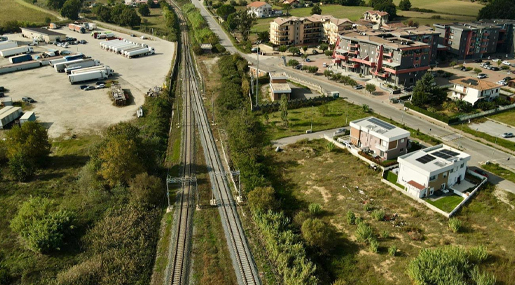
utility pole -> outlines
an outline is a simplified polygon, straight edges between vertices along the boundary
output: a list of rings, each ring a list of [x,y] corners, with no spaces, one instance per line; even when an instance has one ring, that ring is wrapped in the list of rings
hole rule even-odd
[[[214,100],[214,92],[212,92],[211,100],[212,102],[212,109],[213,115],[212,113],[213,118],[212,121],[212,125],[215,125],[215,115]]]
[[[256,107],[258,106],[258,102],[259,80],[259,60],[260,46],[259,48],[260,41],[258,41],[256,42],[257,46],[257,61],[256,78],[256,95],[255,93],[256,99]]]

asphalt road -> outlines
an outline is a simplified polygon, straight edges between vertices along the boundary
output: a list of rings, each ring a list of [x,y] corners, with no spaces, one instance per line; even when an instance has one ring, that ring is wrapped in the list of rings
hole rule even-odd
[[[347,101],[359,105],[366,104],[377,113],[383,116],[405,124],[414,129],[438,138],[442,139],[445,144],[458,148],[472,156],[468,166],[479,166],[482,162],[489,161],[498,163],[510,169],[515,169],[515,159],[508,159],[511,155],[468,138],[460,135],[456,135],[456,130],[449,126],[444,126],[438,125],[425,118],[420,118],[402,110],[387,101],[380,101],[373,98],[345,88],[342,86],[326,79],[322,76],[317,76],[309,75],[304,72],[285,67],[284,65],[273,64],[268,65],[276,60],[267,59],[272,57],[270,57],[260,57],[260,69],[271,71],[283,71],[288,75],[292,75],[303,80],[314,82],[323,88],[328,91],[340,91],[340,97],[345,97]],[[241,53],[235,48],[227,35],[214,18],[198,0],[192,0],[193,4],[200,9],[201,13],[206,19],[210,27],[220,38],[220,42],[228,51],[239,54],[254,64],[257,64],[256,55],[249,55]],[[496,179],[490,179],[491,182],[503,189],[515,194],[515,183],[500,178]]]

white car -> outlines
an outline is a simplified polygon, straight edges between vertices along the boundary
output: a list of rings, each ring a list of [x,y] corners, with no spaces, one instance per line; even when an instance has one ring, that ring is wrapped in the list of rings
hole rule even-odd
[[[501,62],[503,63],[501,64],[510,66],[511,65],[510,62],[506,61]]]
[[[487,75],[483,73],[479,73],[481,74],[478,74],[477,78],[480,79],[487,78]]]
[[[495,82],[500,85],[505,86],[507,85],[507,82],[503,80],[499,80],[501,81]]]

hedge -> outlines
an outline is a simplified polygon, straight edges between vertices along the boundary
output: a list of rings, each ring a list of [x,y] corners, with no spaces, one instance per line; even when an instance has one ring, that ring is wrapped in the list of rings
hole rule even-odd
[[[459,117],[450,117],[436,113],[434,113],[420,107],[416,106],[409,102],[405,102],[404,105],[406,107],[426,115],[448,124],[451,124],[459,122]]]

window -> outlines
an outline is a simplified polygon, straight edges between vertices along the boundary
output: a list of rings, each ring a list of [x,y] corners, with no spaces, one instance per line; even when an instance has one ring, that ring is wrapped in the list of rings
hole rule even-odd
[[[405,138],[404,140],[404,138],[400,140],[400,143],[404,143]]]
[[[436,176],[430,176],[430,181],[432,181],[436,179]]]
[[[447,177],[447,173],[443,173],[443,178],[446,178]]]

